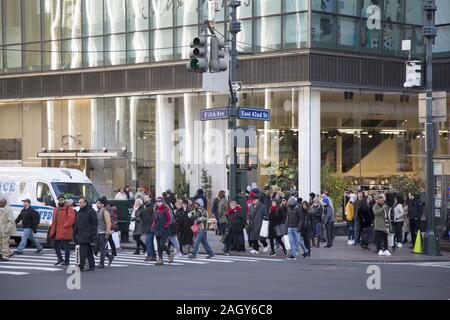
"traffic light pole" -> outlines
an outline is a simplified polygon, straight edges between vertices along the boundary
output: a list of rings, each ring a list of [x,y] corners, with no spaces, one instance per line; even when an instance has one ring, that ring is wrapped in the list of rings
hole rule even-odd
[[[424,33],[426,48],[426,113],[426,199],[427,225],[424,240],[424,253],[433,256],[440,255],[439,238],[435,231],[435,217],[434,194],[435,190],[433,161],[434,143],[433,117],[432,110],[432,51],[432,47],[437,33],[435,23],[435,13],[437,8],[434,0],[424,0],[424,12],[425,16]]]
[[[229,118],[230,140],[230,150],[229,183],[229,194],[230,200],[236,200],[237,192],[237,153],[234,136],[237,122],[237,98],[236,93],[233,89],[232,83],[237,82],[237,59],[238,55],[237,46],[237,35],[241,30],[241,25],[237,18],[237,9],[241,4],[241,0],[229,0],[229,6],[231,7],[230,14],[231,20],[229,24],[229,31],[231,34],[231,47],[230,54],[231,58],[230,65],[230,79],[229,83],[230,91],[230,114]]]

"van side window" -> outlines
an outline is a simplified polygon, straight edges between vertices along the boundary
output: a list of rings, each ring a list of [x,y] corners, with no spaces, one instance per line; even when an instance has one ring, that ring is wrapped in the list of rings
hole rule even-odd
[[[49,206],[53,205],[54,202],[53,201],[50,190],[47,184],[40,182],[38,182],[37,186],[36,195],[37,201],[46,205]]]

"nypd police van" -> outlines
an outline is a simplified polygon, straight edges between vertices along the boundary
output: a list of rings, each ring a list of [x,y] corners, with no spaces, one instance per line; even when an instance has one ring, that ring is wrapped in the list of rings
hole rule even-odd
[[[23,207],[22,199],[31,199],[31,205],[41,216],[40,222],[35,237],[41,242],[46,243],[50,242],[47,238],[48,230],[52,220],[53,209],[56,205],[57,196],[62,194],[70,201],[77,205],[80,197],[85,197],[91,204],[100,197],[96,189],[87,176],[80,171],[75,169],[57,168],[46,168],[6,167],[0,167],[0,197],[6,198],[9,206],[13,209],[15,219]],[[16,233],[11,236],[17,243],[20,242],[23,229],[19,223]]]

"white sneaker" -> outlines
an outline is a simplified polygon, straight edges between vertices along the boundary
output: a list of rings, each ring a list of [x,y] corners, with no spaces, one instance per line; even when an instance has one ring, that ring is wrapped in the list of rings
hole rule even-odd
[[[403,246],[402,243],[397,243],[397,247],[400,248],[404,247]]]
[[[253,249],[252,250],[251,249],[249,253],[252,254],[256,254],[259,252]]]
[[[378,255],[381,256],[385,255],[383,251],[381,250],[379,250]]]
[[[391,256],[392,254],[387,250],[386,250],[382,253],[386,256]]]
[[[263,252],[265,252],[265,253],[269,251],[269,246],[263,248]]]
[[[349,245],[351,245],[352,241],[353,240],[348,240],[347,243]]]
[[[349,244],[354,245],[355,244],[355,240],[351,240],[351,243]]]

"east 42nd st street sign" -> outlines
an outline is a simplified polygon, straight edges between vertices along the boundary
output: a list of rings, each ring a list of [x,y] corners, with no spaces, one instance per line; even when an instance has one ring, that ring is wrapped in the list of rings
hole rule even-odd
[[[239,108],[238,111],[238,115],[239,119],[256,120],[266,121],[270,121],[270,110],[265,109],[251,108]]]

